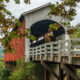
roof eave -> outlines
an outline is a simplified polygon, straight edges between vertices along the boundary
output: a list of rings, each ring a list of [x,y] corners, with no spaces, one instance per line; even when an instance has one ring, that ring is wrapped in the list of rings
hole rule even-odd
[[[41,6],[36,8],[23,13],[21,14],[24,15],[25,17],[25,15],[35,11],[38,10],[47,6],[50,6],[51,4],[52,3],[48,3],[46,4],[45,4]]]

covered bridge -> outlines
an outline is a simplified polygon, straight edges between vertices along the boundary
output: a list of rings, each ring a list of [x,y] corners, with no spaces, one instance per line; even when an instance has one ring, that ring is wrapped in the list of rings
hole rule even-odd
[[[23,12],[24,17],[22,21],[21,19],[22,24],[21,27],[18,28],[23,32],[28,28],[31,30],[31,34],[35,36],[36,38],[37,39],[33,41],[26,38],[23,38],[19,39],[19,38],[12,40],[11,44],[12,43],[13,43],[16,49],[16,53],[15,54],[9,53],[5,54],[4,59],[5,63],[10,64],[10,66],[15,64],[16,66],[16,60],[21,59],[23,57],[25,57],[25,62],[29,62],[31,60],[37,63],[37,62],[42,64],[44,68],[44,73],[43,71],[44,76],[44,80],[64,80],[64,79],[68,73],[69,78],[67,79],[72,80],[79,80],[78,76],[75,76],[76,73],[75,69],[80,67],[79,59],[80,60],[79,56],[77,56],[77,54],[80,55],[77,53],[80,53],[79,47],[80,47],[79,45],[76,45],[75,47],[74,43],[75,41],[79,42],[80,40],[80,39],[75,39],[73,40],[69,39],[69,37],[66,32],[63,26],[61,25],[59,26],[61,26],[58,30],[54,30],[53,28],[52,33],[55,35],[51,37],[50,36],[51,41],[50,43],[46,43],[44,39],[44,34],[48,32],[48,29],[50,24],[59,23],[61,21],[62,17],[60,16],[48,15],[48,14],[50,11],[50,5],[52,4],[49,3],[42,5],[36,8],[31,10],[24,13]],[[48,66],[50,65],[54,65],[57,64],[57,68],[56,66],[55,69],[57,71],[54,71],[53,67]],[[63,19],[63,23],[65,20],[66,22],[68,21],[67,19]],[[14,30],[17,29],[16,27]],[[66,37],[67,35],[67,39]],[[17,45],[16,43],[17,41]],[[75,44],[77,44],[76,42]]]

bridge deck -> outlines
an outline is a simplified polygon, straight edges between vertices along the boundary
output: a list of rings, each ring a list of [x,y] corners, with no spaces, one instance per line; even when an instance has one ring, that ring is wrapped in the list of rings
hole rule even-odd
[[[76,65],[80,66],[80,56],[72,56],[72,62],[70,63],[69,62],[68,56],[62,56],[61,58],[61,62],[66,64],[70,64]],[[40,56],[37,56],[37,60],[35,55],[33,60],[32,58],[33,61],[47,61],[60,63],[58,60],[58,56],[57,55],[55,56],[54,57],[52,61],[50,56],[46,56],[48,57],[45,59],[45,55],[42,55],[42,58],[40,60]]]
[[[61,40],[54,42],[47,43],[34,47],[29,49],[30,53],[29,54],[30,58],[34,61],[52,61],[61,63],[62,62],[67,64],[80,65],[80,38],[76,39],[70,40]]]

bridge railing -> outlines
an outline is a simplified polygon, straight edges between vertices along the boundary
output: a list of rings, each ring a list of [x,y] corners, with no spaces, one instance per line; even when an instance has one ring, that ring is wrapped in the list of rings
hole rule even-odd
[[[80,38],[77,39],[73,39],[65,40],[54,41],[56,42],[45,43],[41,45],[34,47],[33,47],[29,49],[30,55],[29,53],[31,59],[32,57],[32,60],[46,60],[44,61],[48,60],[53,61],[55,57],[57,60],[59,63],[61,61],[61,57],[66,56],[68,57],[68,62],[71,63],[72,54],[73,55],[77,54],[77,51],[79,55],[80,53]],[[55,55],[56,56],[58,57],[56,58]]]
[[[77,39],[72,39],[71,42],[71,53],[76,56],[79,55],[80,55],[80,38],[75,38]]]

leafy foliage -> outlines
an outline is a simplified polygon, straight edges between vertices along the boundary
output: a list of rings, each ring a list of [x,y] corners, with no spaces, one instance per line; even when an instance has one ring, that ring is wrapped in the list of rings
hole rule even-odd
[[[72,30],[70,30],[71,34],[70,35],[71,38],[80,38],[80,24],[76,25],[75,27],[72,27]],[[72,32],[71,32],[72,31]]]
[[[55,24],[50,24],[50,26],[48,26],[52,29],[57,30],[61,27],[59,26],[62,25],[65,27],[68,26],[66,27],[71,27],[70,21],[73,20],[74,20],[74,18],[76,15],[76,7],[78,6],[77,2],[78,4],[80,1],[80,0],[59,0],[62,2],[60,3],[56,1],[56,4],[52,4],[50,9],[52,10],[49,12],[49,15],[61,16],[62,18],[60,22]],[[70,33],[73,32],[71,33],[75,32],[75,29],[70,29],[69,31]],[[68,21],[65,21],[66,18]],[[48,38],[50,37],[48,37],[46,40],[48,39],[49,40]],[[78,34],[80,33],[78,32],[77,32]],[[63,21],[64,21],[64,22],[63,23]],[[47,36],[48,36],[48,35],[47,34]]]
[[[2,58],[0,58],[0,68],[1,66],[0,70],[3,66],[4,68],[4,59]]]
[[[56,1],[56,4],[52,4],[51,6],[51,10],[49,14],[51,15],[60,16],[62,17],[61,21],[58,23],[61,24],[64,26],[66,26],[71,27],[70,20],[73,20],[74,18],[75,15],[76,17],[76,7],[78,6],[77,3],[78,2],[80,2],[80,0],[61,0],[61,3],[60,3]],[[63,22],[64,19],[68,19],[68,22],[65,21]],[[58,26],[53,25],[53,26],[58,27]],[[56,27],[56,29],[57,29],[57,28]]]
[[[24,60],[18,60],[17,62],[17,66],[14,72],[9,72],[11,71],[7,68],[5,68],[4,63],[4,59],[0,59],[0,80],[36,80],[35,75],[35,69],[34,71],[35,64],[33,62],[25,63]]]
[[[11,80],[36,80],[35,77],[34,73],[35,73],[34,69],[35,65],[33,62],[26,63],[22,60],[19,60],[17,63],[17,69],[13,72],[9,78]]]
[[[17,26],[20,26],[21,24],[18,19],[15,18],[14,16],[11,15],[11,12],[6,9],[6,5],[4,5],[4,1],[7,3],[9,3],[10,2],[10,0],[0,0],[0,35],[4,37],[0,39],[1,42],[5,49],[5,52],[7,52],[9,51],[12,52],[13,51],[10,45],[10,43],[12,39],[17,38],[17,37],[23,37],[24,36],[24,34],[21,34],[19,35],[19,33],[22,33],[19,30],[16,30],[16,31],[12,31],[13,28],[14,28],[16,25],[17,24]],[[14,1],[16,4],[20,4],[20,0],[14,0]],[[29,0],[24,0],[25,3],[30,3],[30,1]],[[25,34],[26,35],[26,34]]]
[[[72,18],[76,15],[76,11],[74,7],[77,6],[76,1],[74,0],[62,0],[62,1],[59,5],[59,2],[56,2],[56,4],[51,5],[51,10],[49,14],[58,16],[62,16],[63,18],[72,19],[74,19]],[[65,9],[68,7],[70,9]]]
[[[5,68],[4,63],[4,59],[0,59],[0,80],[10,80],[8,78],[10,75],[10,73],[9,69]]]

